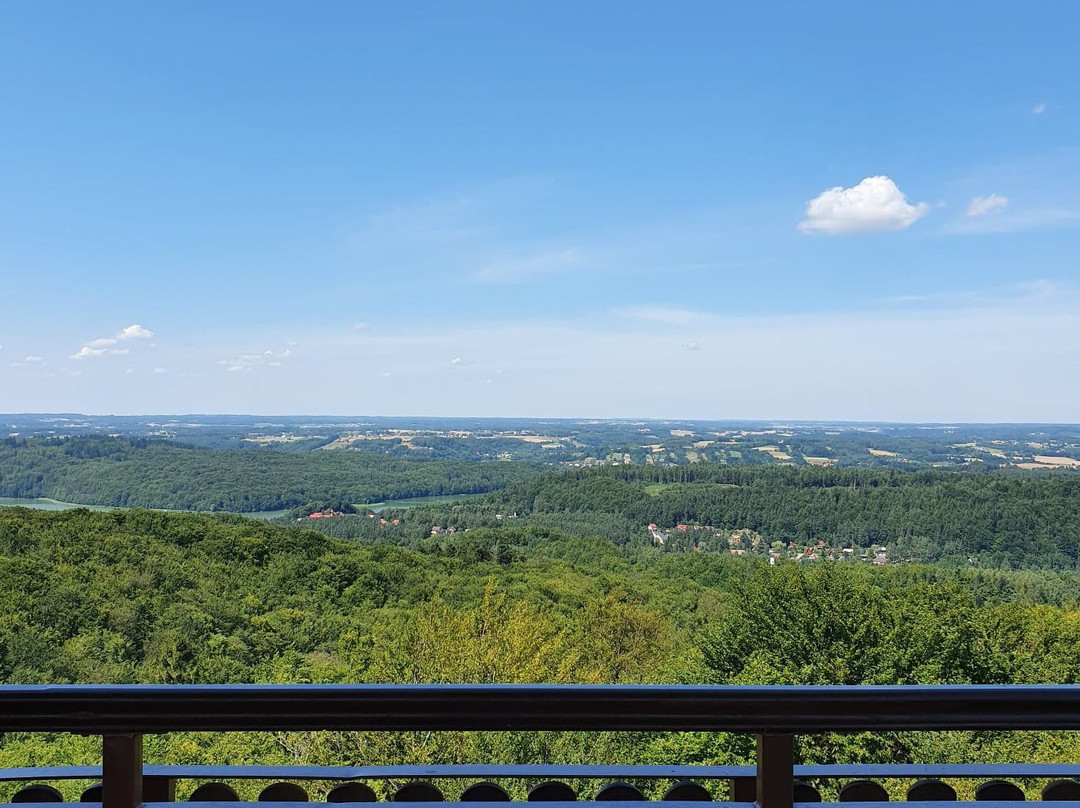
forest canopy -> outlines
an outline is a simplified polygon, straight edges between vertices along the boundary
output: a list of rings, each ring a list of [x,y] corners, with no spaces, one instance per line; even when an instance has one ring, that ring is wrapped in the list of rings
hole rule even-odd
[[[82,508],[54,514],[10,507],[0,511],[0,677],[8,683],[373,682],[553,682],[794,683],[798,684],[1080,682],[1080,611],[1075,573],[950,570],[935,566],[769,565],[757,559],[616,546],[604,539],[533,526],[472,530],[413,548],[370,546],[233,516],[180,514],[133,510],[93,513]],[[497,739],[483,733],[447,733],[432,740],[405,735],[292,736],[235,735],[214,739],[177,735],[155,741],[157,753],[177,762],[289,762],[298,747],[305,762],[365,761],[397,762],[559,759],[581,761],[745,762],[751,752],[744,737],[720,734],[592,736],[528,733]],[[905,734],[889,736],[889,759],[949,761],[982,745],[986,756],[1001,754],[1010,737],[932,738]],[[882,736],[808,738],[799,752],[804,760],[870,759],[882,753]],[[41,739],[9,734],[0,753],[7,764],[42,759]],[[1047,735],[1020,751],[1047,760],[1067,759],[1080,750],[1075,741]],[[71,763],[97,753],[73,741]]]

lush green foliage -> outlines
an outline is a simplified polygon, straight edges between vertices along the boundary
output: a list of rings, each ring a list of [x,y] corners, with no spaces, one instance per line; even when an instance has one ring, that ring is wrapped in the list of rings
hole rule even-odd
[[[837,547],[888,546],[891,560],[969,567],[1076,569],[1080,554],[1080,474],[988,473],[699,465],[679,468],[622,467],[556,472],[536,476],[476,500],[435,508],[418,508],[394,514],[401,524],[387,526],[361,518],[330,520],[318,529],[344,537],[415,544],[436,525],[460,528],[491,527],[524,523],[557,528],[576,535],[601,535],[618,544],[646,546],[651,540],[644,526],[654,522],[667,528],[682,522],[713,526],[714,533],[668,533],[667,551],[686,552],[697,542],[707,550],[726,552],[729,532],[746,529],[761,535],[767,547],[774,542],[806,545],[820,540]]]
[[[23,439],[0,440],[0,497],[43,497],[89,505],[237,512],[270,511],[300,506],[316,499],[355,503],[375,502],[387,499],[489,491],[535,472],[535,468],[526,464],[460,462],[393,458],[365,452],[340,451],[294,454],[265,450],[230,451],[189,448],[160,441],[115,438]]]
[[[5,682],[779,682],[791,683],[1080,682],[1080,613],[1076,575],[1044,572],[951,571],[931,566],[767,565],[753,559],[616,547],[605,539],[576,537],[538,526],[479,529],[420,542],[415,549],[361,545],[308,531],[232,517],[135,511],[50,513],[4,508],[0,515],[0,674]],[[732,762],[749,760],[749,739],[721,734],[662,735],[545,733],[315,734],[183,736],[154,740],[150,756],[180,762],[571,761]],[[939,760],[1024,758],[1068,759],[1080,750],[1072,735],[979,736],[955,732],[941,736],[833,736],[805,740],[799,754],[806,760]],[[93,759],[94,748],[75,740],[46,744],[32,736],[7,736],[0,764]]]

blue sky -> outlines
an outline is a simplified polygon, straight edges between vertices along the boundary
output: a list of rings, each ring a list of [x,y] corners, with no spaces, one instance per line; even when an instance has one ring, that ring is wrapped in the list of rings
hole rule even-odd
[[[102,2],[87,4],[35,0],[0,5],[0,411],[204,412],[1076,422],[1080,395],[1080,57],[1074,41],[1080,9],[1072,2],[760,3],[506,2]]]

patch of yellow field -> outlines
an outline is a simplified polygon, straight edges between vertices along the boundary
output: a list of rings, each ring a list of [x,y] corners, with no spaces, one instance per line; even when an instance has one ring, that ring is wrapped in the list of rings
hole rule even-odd
[[[868,451],[872,456],[879,457],[899,457],[898,453],[893,452],[884,450],[869,448]]]
[[[685,454],[687,460],[691,463],[697,463],[701,462],[700,457],[696,451],[687,450]]]
[[[708,440],[702,440],[691,443],[694,449],[702,449],[712,445],[716,441]]]
[[[341,436],[337,439],[319,448],[326,451],[346,448],[359,441],[372,439],[365,435],[350,434]]]
[[[670,432],[671,436],[680,438],[692,436],[694,434],[691,430],[672,429],[668,431]]]
[[[806,463],[813,466],[818,466],[827,467],[834,464],[834,459],[826,457],[812,457],[803,455],[803,458]]]
[[[553,436],[547,436],[527,434],[525,435],[514,432],[501,432],[492,436],[493,438],[510,439],[516,439],[528,443],[536,444],[557,443],[561,440]]]
[[[320,438],[324,436],[302,436],[283,433],[277,436],[268,436],[248,437],[243,439],[243,442],[262,445],[285,444],[305,440],[307,437]]]
[[[978,445],[974,440],[973,442],[954,444],[949,447],[952,448],[969,448],[977,451],[984,452],[998,458],[1005,458],[1005,454],[1002,450]]]
[[[1076,467],[1080,466],[1080,460],[1068,457],[1036,455],[1033,459],[1038,463],[1054,467]]]
[[[784,461],[788,461],[792,460],[792,456],[781,450],[778,446],[770,445],[771,446],[753,447],[758,451],[766,452],[776,460]]]

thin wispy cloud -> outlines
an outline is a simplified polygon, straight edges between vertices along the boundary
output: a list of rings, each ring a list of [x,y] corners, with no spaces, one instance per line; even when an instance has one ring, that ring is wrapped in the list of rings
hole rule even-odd
[[[1032,230],[1080,227],[1080,209],[1050,208],[1001,213],[991,216],[983,216],[967,217],[963,220],[951,223],[944,228],[945,233],[959,235],[1015,233]]]
[[[618,317],[674,326],[684,326],[697,324],[711,319],[712,315],[702,312],[684,308],[656,306],[639,306],[637,307],[626,307],[615,310],[614,314]]]
[[[883,299],[881,303],[888,305],[896,304],[917,306],[923,310],[947,308],[962,309],[1023,305],[1038,303],[1059,305],[1064,304],[1080,307],[1080,290],[1049,279],[1034,280],[985,288],[976,288],[898,295]]]
[[[968,217],[977,217],[1002,211],[1008,206],[1008,198],[1002,195],[996,193],[992,193],[986,196],[978,196],[972,199],[967,208],[965,215]]]
[[[508,257],[495,260],[473,274],[473,280],[498,284],[516,284],[544,276],[589,268],[593,263],[581,248],[569,247],[563,249],[547,250],[523,256]]]
[[[217,364],[230,373],[250,372],[261,367],[281,367],[285,360],[289,359],[293,353],[292,349],[296,343],[291,342],[278,349],[271,348],[260,352],[250,352],[242,353],[230,358],[219,360]]]
[[[1036,115],[1040,115],[1045,112],[1047,107],[1045,103],[1037,103],[1032,109],[1032,114]]]
[[[615,216],[596,219],[590,227],[560,212],[572,208],[576,198],[588,196],[588,189],[561,188],[543,179],[497,183],[433,200],[422,200],[373,215],[360,224],[350,238],[354,258],[361,273],[370,272],[379,277],[408,277],[415,282],[466,282],[491,286],[542,284],[551,285],[585,273],[596,275],[607,273],[651,275],[674,272],[715,272],[733,264],[729,255],[718,261],[716,248],[730,222],[729,212],[697,208],[684,211],[666,211],[644,219],[639,212],[632,221]]]

